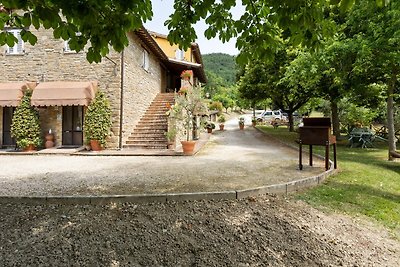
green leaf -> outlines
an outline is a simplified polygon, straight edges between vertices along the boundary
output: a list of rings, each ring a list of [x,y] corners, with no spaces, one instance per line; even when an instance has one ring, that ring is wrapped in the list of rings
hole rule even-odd
[[[340,4],[340,8],[342,12],[346,12],[347,11],[354,5],[355,1],[356,0],[341,0]]]
[[[9,33],[7,33],[6,40],[6,42],[9,47],[13,47],[18,41],[18,40],[13,34]]]
[[[31,24],[31,17],[29,13],[25,13],[22,19],[22,23],[25,27],[29,27]]]

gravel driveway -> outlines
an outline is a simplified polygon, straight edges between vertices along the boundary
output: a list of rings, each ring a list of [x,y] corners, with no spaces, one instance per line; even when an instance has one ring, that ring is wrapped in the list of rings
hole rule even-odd
[[[227,122],[225,131],[214,131],[209,141],[197,155],[191,157],[155,156],[98,156],[94,157],[84,156],[49,155],[4,155],[0,157],[0,195],[7,196],[45,196],[78,195],[127,194],[160,193],[207,192],[229,190],[237,190],[287,182],[318,174],[324,171],[322,161],[316,159],[314,167],[307,167],[302,171],[298,170],[298,156],[297,151],[272,141],[255,129],[247,125],[244,131],[238,129],[237,120],[231,120]]]

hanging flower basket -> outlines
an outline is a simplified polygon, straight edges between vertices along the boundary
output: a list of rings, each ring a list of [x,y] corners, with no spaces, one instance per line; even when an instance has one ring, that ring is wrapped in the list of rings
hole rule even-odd
[[[185,70],[181,73],[180,77],[183,79],[188,79],[193,76],[193,71],[191,70]]]

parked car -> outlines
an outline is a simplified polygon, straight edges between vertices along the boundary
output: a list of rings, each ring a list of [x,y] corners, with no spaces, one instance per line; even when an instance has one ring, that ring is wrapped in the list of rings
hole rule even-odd
[[[262,122],[269,122],[277,120],[284,120],[286,121],[287,119],[282,113],[280,110],[265,110],[263,113],[256,117],[257,121]]]

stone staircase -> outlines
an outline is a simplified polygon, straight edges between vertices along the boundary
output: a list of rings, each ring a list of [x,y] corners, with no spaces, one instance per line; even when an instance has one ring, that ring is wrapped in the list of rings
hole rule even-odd
[[[168,144],[166,138],[165,133],[168,129],[168,124],[166,112],[168,111],[167,103],[171,105],[174,103],[174,93],[159,93],[155,98],[138,123],[131,134],[123,147],[133,149],[167,149]]]

